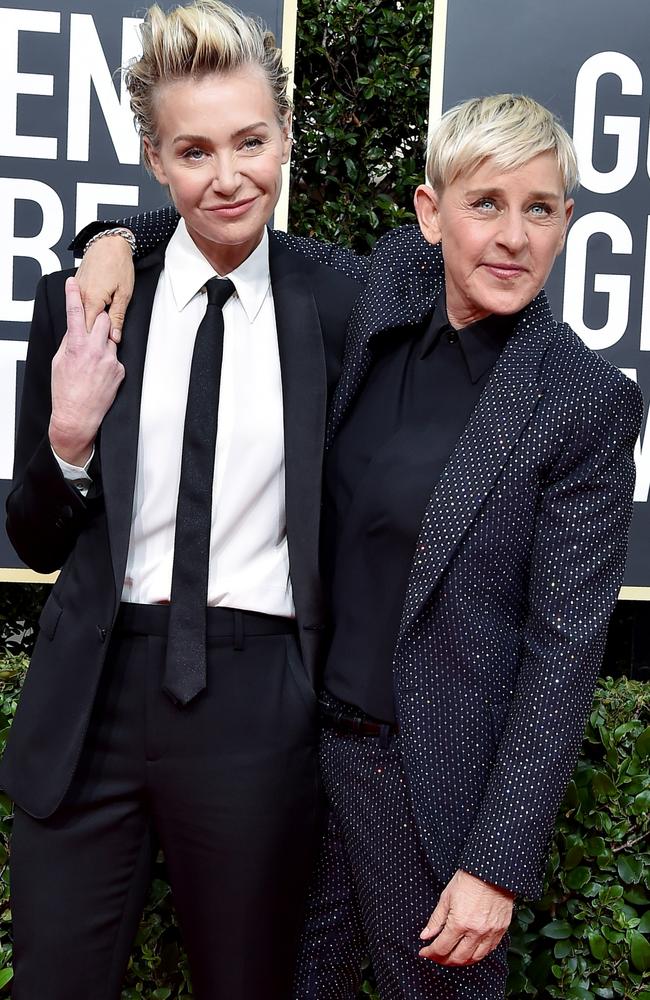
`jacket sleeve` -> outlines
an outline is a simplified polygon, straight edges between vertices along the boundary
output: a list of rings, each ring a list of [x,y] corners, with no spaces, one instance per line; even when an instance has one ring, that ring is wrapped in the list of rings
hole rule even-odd
[[[310,260],[326,265],[359,283],[364,284],[367,280],[370,270],[370,257],[361,256],[352,250],[340,245],[325,242],[312,238],[296,236],[279,231],[274,231],[274,236],[281,242],[294,252],[298,253]]]
[[[65,314],[61,312],[63,299],[63,274],[42,278],[37,287],[33,318],[31,325],[17,436],[12,489],[7,499],[7,533],[19,557],[36,572],[50,573],[60,568],[72,549],[86,514],[86,502],[81,495],[64,477],[50,447],[48,432],[51,409],[51,363],[65,329]],[[61,316],[62,329],[56,330],[49,296],[55,286],[61,302],[56,314]]]
[[[174,206],[168,205],[163,207],[118,220],[103,220],[90,223],[77,234],[68,249],[75,251],[77,256],[82,256],[85,246],[91,237],[108,229],[123,227],[130,229],[135,235],[137,247],[134,259],[141,259],[153,251],[159,244],[167,242],[171,237],[179,221],[179,216]]]
[[[523,896],[540,896],[550,840],[558,809],[577,760],[602,658],[609,620],[623,576],[634,489],[634,444],[639,432],[643,407],[639,388],[612,367],[610,383],[584,405],[577,421],[567,420],[567,448],[543,489],[538,508],[528,592],[528,611],[522,637],[520,671],[492,773],[477,818],[463,850],[459,868]]]
[[[135,235],[137,247],[134,259],[140,259],[146,256],[161,243],[169,241],[178,223],[179,216],[172,204],[127,218],[113,221],[105,220],[92,222],[79,232],[68,248],[81,256],[88,240],[97,234],[111,228],[122,227],[129,228]],[[295,236],[276,230],[273,235],[290,249],[316,262],[330,266],[358,282],[365,282],[370,268],[369,258],[363,257],[344,247],[310,238]]]

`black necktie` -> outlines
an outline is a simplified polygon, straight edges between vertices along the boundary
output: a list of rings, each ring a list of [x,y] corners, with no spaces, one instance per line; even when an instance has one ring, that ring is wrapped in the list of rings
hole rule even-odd
[[[206,687],[206,614],[209,568],[213,481],[224,329],[222,309],[235,288],[231,280],[214,277],[207,282],[208,303],[205,315],[198,329],[192,359],[184,428],[180,482],[177,508],[167,649],[163,689],[177,703],[185,705]]]

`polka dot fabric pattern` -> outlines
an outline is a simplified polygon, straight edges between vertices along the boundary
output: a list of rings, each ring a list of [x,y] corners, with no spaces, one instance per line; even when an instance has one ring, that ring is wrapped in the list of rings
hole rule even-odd
[[[634,482],[633,446],[641,425],[642,403],[637,386],[584,345],[566,325],[555,323],[543,291],[522,313],[475,410],[430,497],[415,549],[394,659],[394,681],[401,750],[421,842],[438,877],[445,883],[458,867],[526,897],[539,896],[555,816],[576,760],[604,648],[607,625],[623,575]],[[374,248],[368,282],[352,312],[342,375],[333,400],[328,434],[331,440],[360,389],[373,359],[368,344],[378,330],[421,321],[444,285],[440,248],[428,246],[412,227],[388,233]]]
[[[361,962],[369,952],[381,1000],[497,1000],[505,994],[507,940],[478,965],[462,968],[443,967],[419,956],[419,934],[431,914],[444,886],[436,877],[423,850],[413,813],[398,736],[384,749],[376,738],[339,735],[326,728],[321,735],[320,768],[329,806],[327,828],[307,912],[294,991],[295,1000],[356,1000],[361,983]]]

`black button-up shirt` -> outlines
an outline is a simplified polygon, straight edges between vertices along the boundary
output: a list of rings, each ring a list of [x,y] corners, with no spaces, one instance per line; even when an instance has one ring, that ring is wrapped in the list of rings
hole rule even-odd
[[[323,532],[323,564],[330,591],[333,620],[332,640],[323,683],[328,692],[381,720],[394,721],[392,661],[413,554],[427,502],[471,414],[517,318],[492,316],[458,331],[449,325],[443,294],[423,325],[386,330],[371,341],[374,358],[366,383],[342,425],[326,460]]]

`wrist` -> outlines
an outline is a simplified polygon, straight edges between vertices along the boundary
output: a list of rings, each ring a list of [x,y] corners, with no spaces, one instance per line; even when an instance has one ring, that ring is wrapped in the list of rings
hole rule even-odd
[[[465,869],[459,869],[459,872],[463,875],[477,882],[481,883],[488,888],[497,892],[505,898],[514,901],[516,898],[516,893],[511,890],[473,874]]]
[[[50,421],[48,434],[50,445],[56,456],[64,462],[72,466],[83,468],[91,457],[94,445],[94,435],[80,433],[78,429],[67,428],[59,423],[53,414]]]
[[[83,249],[83,255],[85,255],[89,248],[97,242],[105,237],[116,237],[125,241],[129,247],[132,255],[136,253],[137,247],[136,238],[132,231],[125,227],[118,227],[101,231],[90,238]]]

